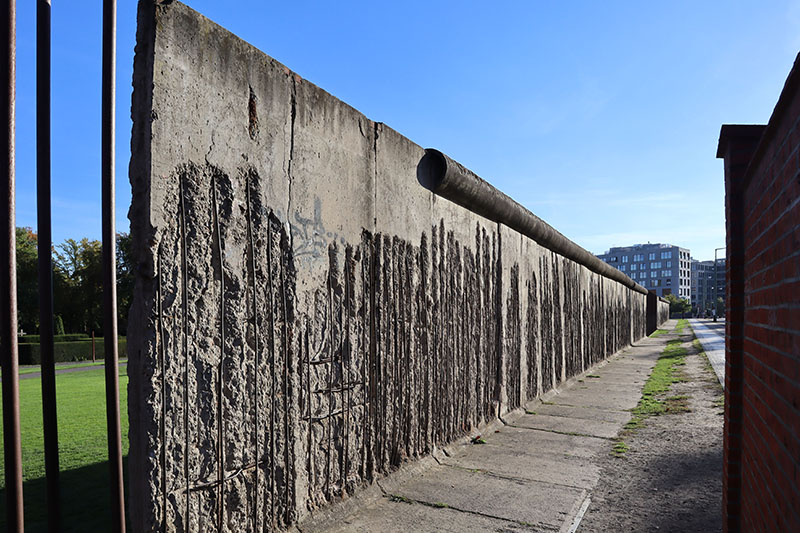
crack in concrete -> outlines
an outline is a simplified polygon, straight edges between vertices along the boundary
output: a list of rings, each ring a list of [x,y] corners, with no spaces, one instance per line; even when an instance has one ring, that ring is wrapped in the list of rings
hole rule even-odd
[[[561,431],[556,430],[552,429],[538,428],[533,428],[524,426],[520,426],[513,424],[508,424],[509,427],[526,430],[533,431],[537,431],[548,432],[562,435],[584,437],[601,439],[606,440],[614,441],[617,439],[613,437],[606,437],[575,432]]]
[[[288,161],[286,165],[287,179],[287,200],[286,217],[287,233],[289,236],[289,243],[290,249],[294,249],[290,220],[292,196],[293,174],[294,143],[295,139],[295,129],[297,110],[297,88],[296,79],[292,77],[290,101],[290,111],[289,152]]]
[[[214,134],[215,136],[215,130],[211,129],[211,142],[207,151],[204,158],[207,165],[211,165],[210,160],[209,162],[209,157],[215,145]]]
[[[481,468],[469,468],[455,464],[445,463],[441,463],[443,466],[468,472],[474,473],[478,473],[499,479],[522,483],[540,483],[553,486],[564,487],[579,490],[587,490],[586,487],[561,483],[555,483],[551,481],[540,480],[536,480],[528,478],[521,478],[497,473]]]
[[[377,230],[377,214],[378,196],[377,192],[378,174],[378,140],[380,133],[381,122],[373,122],[373,163],[374,167],[373,178],[373,224]],[[360,128],[360,121],[359,126]]]
[[[525,527],[533,527],[543,529],[549,531],[558,531],[559,527],[554,525],[540,522],[534,523],[513,519],[507,518],[500,516],[462,508],[441,502],[433,502],[412,498],[399,494],[390,496],[396,496],[402,500],[400,503],[407,503],[409,502],[422,505],[436,509],[449,509],[463,513],[521,525]]]

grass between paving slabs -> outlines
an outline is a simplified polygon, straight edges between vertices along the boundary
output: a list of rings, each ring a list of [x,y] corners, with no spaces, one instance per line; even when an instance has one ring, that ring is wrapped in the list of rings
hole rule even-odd
[[[658,360],[643,388],[642,397],[637,405],[633,410],[633,417],[626,425],[618,441],[613,448],[611,454],[620,457],[629,449],[623,438],[642,426],[647,418],[669,413],[675,413],[688,411],[688,397],[682,395],[666,396],[673,383],[685,381],[679,368],[684,365],[687,351],[682,345],[682,339],[671,339],[668,343]]]
[[[104,369],[93,369],[86,371],[57,375],[56,384],[60,462],[61,505],[64,530],[100,531],[109,530],[110,514],[108,494],[109,481],[107,450]],[[44,451],[42,421],[41,379],[33,378],[20,381],[20,401],[25,517],[27,530],[42,530],[46,522]],[[124,456],[128,453],[127,382],[126,370],[122,369],[120,377],[120,406]],[[0,497],[4,498],[5,476],[0,469]],[[5,527],[5,506],[0,506],[0,529]]]

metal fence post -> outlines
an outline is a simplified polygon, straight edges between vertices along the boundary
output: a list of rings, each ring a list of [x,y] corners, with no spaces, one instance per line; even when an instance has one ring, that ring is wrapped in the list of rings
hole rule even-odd
[[[114,157],[115,100],[116,32],[116,0],[103,0],[102,104],[102,252],[106,400],[109,462],[111,478],[112,527],[115,532],[125,532],[124,489],[122,461],[119,395],[117,323],[116,272],[116,256]]]
[[[39,303],[42,401],[48,523],[48,530],[55,533],[60,530],[59,459],[54,357],[53,281],[51,204],[51,0],[37,0],[36,96],[37,200],[38,264]]]
[[[17,320],[15,187],[14,151],[15,147],[15,61],[16,17],[15,0],[5,0],[2,7],[7,19],[0,26],[0,42],[3,64],[0,69],[4,88],[0,110],[1,116],[0,120],[4,125],[0,138],[2,145],[0,152],[0,194],[6,197],[0,208],[0,252],[4,255],[0,260],[0,362],[2,374],[4,468],[5,478],[7,529],[12,532],[24,531],[19,395]]]

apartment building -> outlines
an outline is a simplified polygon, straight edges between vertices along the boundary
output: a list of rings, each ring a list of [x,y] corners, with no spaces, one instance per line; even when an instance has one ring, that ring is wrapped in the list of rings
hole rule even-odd
[[[725,302],[725,258],[717,259],[716,269],[713,260],[701,261],[691,259],[691,303],[695,313],[701,314],[708,310],[713,312],[715,298],[722,298]],[[723,304],[720,313],[725,308]]]
[[[691,297],[691,258],[689,249],[669,244],[654,244],[648,243],[622,247],[613,247],[605,253],[598,256],[601,260],[618,269],[649,290],[653,290],[660,296],[672,294],[688,301]]]

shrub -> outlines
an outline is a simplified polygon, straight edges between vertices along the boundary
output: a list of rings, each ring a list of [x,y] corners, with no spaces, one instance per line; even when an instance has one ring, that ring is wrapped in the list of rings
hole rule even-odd
[[[55,315],[54,327],[54,331],[55,335],[60,336],[64,335],[65,333],[63,321],[62,317],[59,315]]]
[[[87,341],[91,341],[91,337],[85,334],[66,334],[62,335],[54,335],[54,342],[64,342]],[[40,335],[26,335],[18,337],[19,344],[38,344],[40,341]]]
[[[66,342],[56,342],[54,346],[54,356],[55,362],[67,362],[87,360],[91,360],[92,356],[92,341],[83,339],[85,340]],[[41,363],[41,353],[37,338],[37,343],[23,343],[19,344],[19,364],[24,365],[32,365]],[[95,343],[95,351],[97,359],[104,359],[104,347],[103,338],[96,338]],[[125,337],[118,338],[118,352],[120,357],[127,357],[127,346]]]

